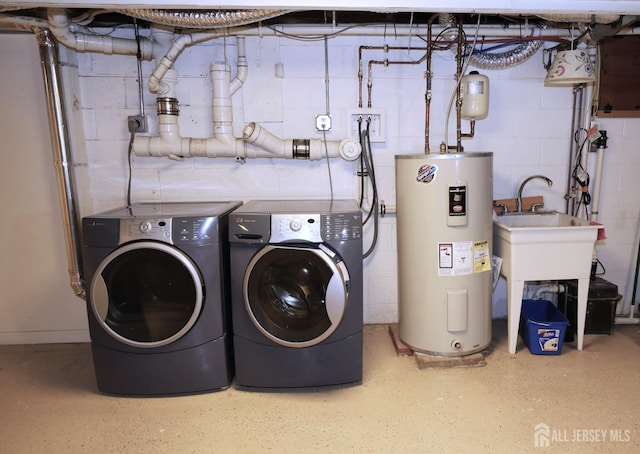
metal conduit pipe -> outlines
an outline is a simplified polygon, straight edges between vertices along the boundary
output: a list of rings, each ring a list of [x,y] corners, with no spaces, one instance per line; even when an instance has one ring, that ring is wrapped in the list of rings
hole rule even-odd
[[[345,26],[341,29],[335,26],[323,25],[283,24],[279,25],[256,27],[258,26],[242,26],[231,28],[226,31],[228,35],[233,35],[269,37],[288,35],[316,37],[327,35],[331,36],[380,37],[389,37],[389,28],[382,25],[361,25]],[[496,25],[482,25],[478,27],[469,25],[464,26],[465,33],[475,33],[476,28],[479,28],[479,35],[484,38],[495,37],[516,38],[524,40],[531,39],[538,39],[546,37],[570,36],[570,32],[565,28],[544,28],[529,26],[507,28]],[[401,24],[395,24],[393,33],[394,37],[426,36],[429,28],[425,25],[415,24],[411,27]],[[452,26],[440,25],[434,25],[431,32],[436,36],[446,30],[450,30]],[[619,31],[619,34],[640,34],[640,28],[631,28]]]
[[[59,64],[57,43],[49,30],[39,30],[36,34],[40,52],[52,145],[54,165],[56,173],[64,227],[66,248],[71,286],[77,297],[85,298],[85,292],[82,274],[82,260],[79,229],[80,219],[75,202],[76,186],[74,177],[71,171],[72,161],[69,144],[67,116],[63,104],[64,97],[59,70]]]

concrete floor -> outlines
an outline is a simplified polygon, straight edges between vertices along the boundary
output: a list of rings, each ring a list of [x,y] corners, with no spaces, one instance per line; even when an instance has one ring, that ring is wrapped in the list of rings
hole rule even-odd
[[[611,336],[587,335],[584,352],[577,351],[574,343],[566,343],[560,356],[532,356],[519,339],[517,355],[507,354],[506,320],[494,322],[494,341],[487,351],[485,367],[438,370],[419,370],[413,357],[397,357],[386,325],[365,326],[364,357],[364,379],[362,385],[340,389],[291,393],[259,393],[230,390],[198,395],[160,398],[130,398],[101,395],[96,390],[89,344],[0,346],[0,453],[400,453],[461,452],[468,453],[584,452],[640,452],[640,326],[619,324]],[[535,447],[536,426],[542,423],[537,432],[548,430],[549,448]]]

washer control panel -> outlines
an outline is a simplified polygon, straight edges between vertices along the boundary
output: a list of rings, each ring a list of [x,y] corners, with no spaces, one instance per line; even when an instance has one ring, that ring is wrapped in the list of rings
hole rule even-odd
[[[334,240],[352,240],[361,238],[362,226],[361,214],[359,213],[340,213],[323,215],[321,219],[322,225],[322,237],[325,241]]]
[[[137,240],[153,240],[160,241],[172,244],[206,244],[217,241],[217,223],[215,217],[180,217],[176,218],[129,218],[120,220],[120,244]]]
[[[294,240],[302,240],[317,243],[322,242],[321,229],[321,216],[318,214],[299,214],[273,214],[271,217],[271,230],[270,243],[276,243]]]

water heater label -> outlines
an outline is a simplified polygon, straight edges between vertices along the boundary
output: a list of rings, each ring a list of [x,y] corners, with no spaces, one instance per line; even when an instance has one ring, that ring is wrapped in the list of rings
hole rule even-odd
[[[439,253],[438,275],[443,276],[455,276],[468,275],[473,273],[473,241],[465,241],[463,242],[438,243]]]
[[[448,202],[449,204],[449,216],[466,216],[467,212],[466,201],[466,186],[449,186],[448,190],[449,192]]]
[[[429,183],[434,180],[438,171],[438,167],[436,165],[424,164],[419,168],[417,173],[416,180],[421,183]]]
[[[491,271],[491,258],[489,254],[489,243],[486,239],[482,241],[475,241],[473,245],[473,262],[474,260],[473,271],[474,273],[478,273],[486,271]]]
[[[439,259],[438,266],[438,276],[459,276],[491,271],[491,259],[489,253],[489,242],[486,240],[478,241],[446,242],[438,242],[438,255]]]

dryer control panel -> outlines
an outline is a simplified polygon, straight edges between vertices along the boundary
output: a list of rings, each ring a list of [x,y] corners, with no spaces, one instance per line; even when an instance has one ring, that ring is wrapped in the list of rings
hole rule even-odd
[[[136,240],[156,240],[171,243],[171,219],[155,218],[128,218],[120,220],[120,244]]]

